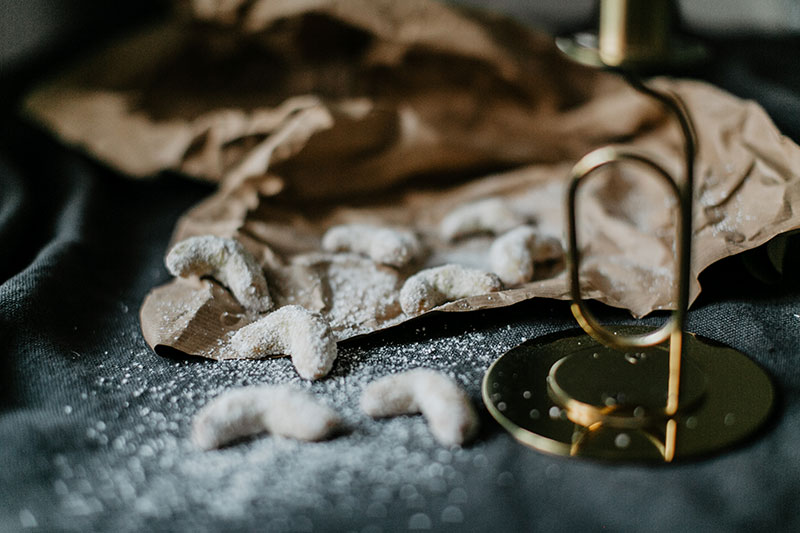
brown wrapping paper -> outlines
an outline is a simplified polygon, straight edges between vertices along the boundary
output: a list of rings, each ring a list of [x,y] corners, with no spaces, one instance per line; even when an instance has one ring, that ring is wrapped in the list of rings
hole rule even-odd
[[[564,185],[570,166],[589,150],[608,143],[631,144],[648,151],[681,180],[680,138],[676,127],[658,107],[610,74],[584,69],[561,58],[547,37],[533,34],[507,21],[426,1],[343,0],[219,2],[192,2],[194,19],[175,22],[119,44],[28,97],[26,110],[61,136],[121,170],[139,177],[170,169],[221,183],[217,193],[188,212],[179,222],[172,241],[207,233],[236,237],[261,261],[278,305],[296,303],[325,315],[339,340],[378,330],[407,320],[396,300],[404,279],[421,268],[452,262],[485,269],[491,237],[479,236],[448,243],[439,238],[438,224],[451,209],[480,198],[503,197],[547,234],[562,235]],[[699,294],[698,274],[716,260],[758,246],[781,232],[800,227],[800,148],[781,136],[762,109],[702,83],[660,78],[655,83],[683,98],[698,127],[699,149],[696,171],[692,300]],[[675,203],[663,186],[634,167],[612,167],[586,185],[580,197],[579,234],[583,256],[582,285],[585,296],[629,310],[636,316],[674,307],[672,283]],[[230,357],[224,341],[232,331],[257,318],[244,312],[230,294],[212,280],[176,280],[151,292],[140,311],[147,343],[214,358]],[[356,221],[414,228],[432,252],[423,261],[400,272],[354,255],[321,253],[320,236],[332,225]],[[568,298],[562,260],[540,265],[532,283],[439,306],[438,311],[465,311],[503,306],[534,297]]]

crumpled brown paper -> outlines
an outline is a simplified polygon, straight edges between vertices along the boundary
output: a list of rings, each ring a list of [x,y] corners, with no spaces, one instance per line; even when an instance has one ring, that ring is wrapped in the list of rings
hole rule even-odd
[[[207,233],[237,237],[263,264],[278,306],[296,302],[326,316],[339,340],[406,321],[396,299],[403,280],[420,268],[451,262],[487,269],[486,254],[492,238],[483,236],[447,243],[438,237],[438,224],[450,209],[489,196],[504,197],[548,234],[562,235],[564,185],[570,166],[589,150],[608,143],[632,144],[649,151],[679,179],[682,173],[678,129],[658,107],[615,76],[574,65],[560,56],[546,36],[533,34],[504,19],[458,10],[426,0],[338,0],[221,2],[196,0],[193,20],[175,22],[124,42],[28,97],[26,110],[61,136],[124,172],[142,176],[169,169],[221,183],[217,193],[188,212],[179,223],[172,241]],[[780,233],[800,226],[800,148],[781,136],[759,105],[740,100],[703,83],[660,78],[654,83],[681,96],[692,114],[698,130],[692,300],[700,291],[696,276],[712,262],[759,245]],[[673,307],[673,200],[657,181],[628,166],[611,169],[589,183],[581,195],[579,223],[583,259],[582,286],[586,296],[630,310],[636,316]],[[223,342],[229,333],[252,320],[226,291],[211,280],[176,280],[150,293],[140,312],[147,343],[216,358],[227,357]],[[399,225],[414,228],[432,251],[424,263],[400,272],[360,257],[319,252],[320,237],[329,226],[351,222]],[[530,284],[442,305],[440,311],[462,311],[503,306],[534,297],[569,298],[562,262],[541,267]]]

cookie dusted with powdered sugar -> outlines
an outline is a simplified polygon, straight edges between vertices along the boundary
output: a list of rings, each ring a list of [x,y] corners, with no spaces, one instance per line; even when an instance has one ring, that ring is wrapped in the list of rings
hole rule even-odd
[[[525,225],[516,228],[498,237],[491,246],[489,252],[489,260],[492,271],[497,274],[503,283],[508,286],[518,285],[529,281],[534,277],[536,263],[560,258],[564,254],[560,241],[553,237],[542,235],[535,227]]]
[[[265,433],[307,441],[315,441],[322,440],[330,436],[340,422],[340,418],[334,410],[317,400],[310,394],[303,390],[285,386],[260,386],[246,387],[227,391],[209,402],[194,418],[192,430],[192,440],[200,448],[206,450],[215,449],[226,445],[238,439]]]
[[[424,247],[415,233],[410,230],[364,224],[348,224],[331,227],[323,236],[321,245],[325,251],[334,252],[346,251],[366,256],[379,263],[399,268],[419,258],[424,253]]]
[[[446,446],[462,445],[477,433],[478,425],[478,417],[468,397],[454,380],[439,372],[430,369],[418,368],[412,370],[387,376],[377,380],[368,385],[362,394],[360,404],[363,411],[368,415],[375,418],[420,413],[425,417],[431,432],[438,442]]]
[[[440,233],[443,239],[450,241],[466,236],[478,233],[500,234],[524,223],[525,219],[513,210],[504,199],[492,197],[462,205],[449,212],[442,220],[440,224]]]
[[[285,354],[290,356],[298,373],[302,378],[310,380],[318,379],[328,374],[337,356],[337,346],[329,325],[321,316],[297,305],[289,305],[280,308],[255,322],[241,328],[232,336],[229,345],[240,357],[254,357]]]
[[[199,276],[210,276],[229,289],[234,296],[245,309],[256,312],[267,312],[273,305],[263,271],[253,256],[237,240],[210,235],[191,237],[179,242],[171,249],[166,258],[166,267],[172,275],[180,277]]]
[[[414,316],[450,301],[497,291],[503,287],[499,278],[494,274],[453,264],[437,267],[423,270],[407,279],[400,292],[400,303],[403,310],[408,316]]]

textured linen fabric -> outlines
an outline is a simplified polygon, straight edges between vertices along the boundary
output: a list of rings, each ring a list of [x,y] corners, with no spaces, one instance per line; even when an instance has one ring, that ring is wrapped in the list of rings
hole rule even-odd
[[[167,175],[152,181],[129,181],[61,145],[14,116],[14,106],[27,78],[16,78],[3,104],[0,149],[0,531],[205,531],[400,531],[421,529],[487,531],[655,530],[676,531],[800,530],[796,507],[800,488],[800,289],[791,277],[777,286],[761,285],[747,274],[736,257],[714,266],[701,278],[705,291],[689,315],[688,330],[731,345],[749,355],[772,375],[779,395],[774,416],[758,435],[724,454],[665,466],[617,465],[547,456],[519,445],[490,418],[480,402],[479,382],[492,359],[524,339],[574,327],[565,302],[535,301],[486,313],[426,317],[390,331],[345,343],[332,376],[310,389],[344,413],[349,425],[340,437],[324,443],[302,445],[266,437],[204,455],[187,444],[191,417],[211,396],[232,386],[292,380],[288,361],[234,362],[178,361],[153,354],[142,340],[136,311],[148,289],[169,279],[162,260],[176,218],[212,191],[208,186]],[[357,413],[358,392],[369,380],[412,364],[446,369],[461,379],[480,411],[483,426],[477,442],[460,450],[444,450],[431,439],[419,417],[373,422]],[[703,76],[736,93],[762,102],[785,133],[800,141],[800,85],[797,76],[796,42],[732,42],[721,45],[721,58]],[[599,315],[607,322],[631,322],[625,313],[605,308]]]

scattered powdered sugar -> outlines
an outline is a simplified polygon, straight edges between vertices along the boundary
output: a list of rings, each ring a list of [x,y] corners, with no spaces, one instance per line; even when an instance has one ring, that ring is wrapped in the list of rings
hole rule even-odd
[[[359,399],[366,386],[378,378],[419,366],[437,369],[458,382],[474,402],[479,402],[479,383],[484,372],[493,359],[524,339],[506,340],[507,331],[497,328],[490,334],[472,330],[448,333],[446,324],[442,337],[426,339],[425,327],[405,332],[402,343],[388,335],[345,343],[329,377],[316,382],[301,381],[288,359],[207,361],[203,360],[171,361],[144,349],[125,358],[124,353],[108,356],[113,365],[100,366],[81,399],[69,399],[70,411],[64,422],[80,428],[87,443],[81,450],[58,453],[53,457],[54,491],[59,500],[60,530],[100,529],[133,531],[168,525],[177,529],[223,529],[239,520],[269,532],[329,530],[331,518],[361,527],[380,523],[383,517],[425,515],[434,527],[457,521],[475,485],[495,483],[501,473],[486,458],[488,442],[479,440],[468,448],[444,449],[433,438],[422,416],[374,420],[360,412]],[[306,443],[270,435],[215,451],[202,452],[191,441],[191,421],[198,411],[221,393],[237,387],[285,383],[310,392],[341,415],[341,432],[329,441]],[[487,321],[476,314],[476,324]],[[98,419],[97,412],[112,413]]]
[[[328,292],[328,306],[322,311],[328,320],[337,338],[344,339],[367,333],[399,323],[404,319],[398,299],[398,289],[400,277],[394,269],[379,265],[372,261],[349,254],[338,254],[318,267],[324,269]]]

